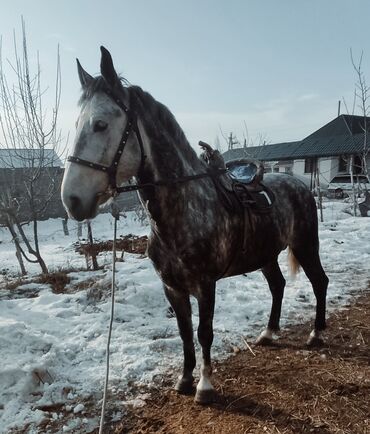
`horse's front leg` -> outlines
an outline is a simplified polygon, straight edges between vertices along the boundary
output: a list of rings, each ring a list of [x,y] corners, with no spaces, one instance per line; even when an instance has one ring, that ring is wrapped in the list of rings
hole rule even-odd
[[[215,301],[215,282],[201,287],[197,296],[199,311],[198,339],[202,349],[202,361],[200,373],[200,379],[196,389],[195,402],[202,404],[207,404],[214,401],[215,397],[215,391],[212,385],[211,380],[212,369],[211,364],[211,348],[213,340],[213,320]]]
[[[183,342],[184,362],[182,375],[179,378],[175,387],[176,391],[182,394],[191,394],[194,390],[193,384],[194,380],[193,373],[196,363],[195,352],[193,338],[193,331],[191,315],[191,308],[189,294],[186,292],[180,292],[176,291],[171,288],[164,286],[165,294],[176,315],[180,336]]]

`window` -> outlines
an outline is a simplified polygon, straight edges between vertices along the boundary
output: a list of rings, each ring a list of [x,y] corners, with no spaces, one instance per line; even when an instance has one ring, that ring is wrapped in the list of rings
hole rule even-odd
[[[313,158],[306,158],[305,161],[304,173],[313,173],[315,169],[315,159]]]
[[[363,167],[362,160],[361,156],[357,155],[355,155],[353,159],[353,172],[355,175],[362,174],[363,172]]]
[[[348,173],[348,158],[349,157],[341,155],[343,156],[339,156],[338,165],[338,172],[347,173]]]

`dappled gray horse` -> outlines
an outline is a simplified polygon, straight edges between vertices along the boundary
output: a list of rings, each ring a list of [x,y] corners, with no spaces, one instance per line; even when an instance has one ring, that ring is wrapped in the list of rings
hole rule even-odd
[[[261,269],[272,293],[272,308],[267,328],[257,341],[268,344],[278,329],[285,281],[277,261],[280,252],[289,246],[291,264],[294,269],[301,265],[312,285],[317,301],[315,325],[307,343],[314,344],[321,340],[320,333],[325,327],[325,309],[328,280],[320,263],[317,214],[315,202],[309,190],[298,180],[288,175],[277,174],[265,176],[265,184],[276,196],[270,212],[262,214],[250,212],[250,218],[245,221],[240,213],[232,212],[222,203],[213,179],[208,174],[208,165],[197,157],[171,112],[138,86],[127,86],[117,75],[109,52],[102,46],[101,75],[93,79],[78,63],[78,70],[83,92],[80,100],[81,110],[76,126],[77,130],[73,153],[66,168],[62,189],[62,199],[70,215],[79,221],[94,218],[99,206],[120,190],[118,186],[134,177],[140,188],[140,198],[150,217],[151,231],[148,247],[148,254],[164,284],[165,293],[176,315],[180,334],[183,342],[184,360],[183,372],[176,385],[176,390],[182,393],[191,393],[193,389],[193,372],[196,363],[191,313],[190,294],[197,298],[199,309],[198,337],[202,350],[202,361],[200,379],[196,388],[195,401],[202,403],[212,402],[214,391],[211,381],[211,352],[216,281],[221,278]],[[246,242],[240,245],[246,232]]]

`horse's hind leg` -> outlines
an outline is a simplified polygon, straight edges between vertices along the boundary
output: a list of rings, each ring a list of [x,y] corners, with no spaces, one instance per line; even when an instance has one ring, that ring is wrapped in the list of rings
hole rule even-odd
[[[273,341],[273,333],[279,331],[279,324],[281,312],[281,308],[285,285],[286,282],[282,274],[279,266],[277,260],[275,260],[261,269],[268,283],[272,296],[272,304],[270,316],[267,328],[260,335],[256,342],[259,345],[271,345]]]
[[[319,257],[318,248],[312,249],[306,247],[304,248],[292,248],[293,254],[302,267],[307,277],[311,282],[316,299],[316,315],[314,327],[307,342],[307,345],[314,346],[322,345],[323,342],[321,337],[321,333],[326,327],[326,297],[329,280],[324,271]]]
[[[193,331],[191,315],[191,308],[189,296],[187,293],[177,292],[165,286],[164,288],[166,296],[171,305],[176,315],[180,335],[183,342],[184,362],[182,375],[179,378],[175,388],[180,394],[191,394],[194,390],[193,384],[194,378],[192,374],[196,364],[195,352],[193,338]]]
[[[214,401],[215,395],[215,391],[211,383],[211,376],[212,372],[211,361],[211,347],[213,340],[213,320],[215,300],[215,283],[213,282],[209,284],[202,286],[197,297],[199,309],[198,339],[202,349],[202,361],[200,374],[200,379],[196,389],[195,402],[202,404],[207,404]]]

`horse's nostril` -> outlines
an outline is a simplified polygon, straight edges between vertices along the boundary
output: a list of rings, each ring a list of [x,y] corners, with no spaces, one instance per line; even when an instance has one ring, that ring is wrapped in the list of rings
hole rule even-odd
[[[92,218],[95,216],[97,207],[96,200],[87,200],[78,196],[73,194],[74,195],[69,195],[66,201],[66,205],[70,216],[79,221],[82,221],[88,218]]]

